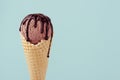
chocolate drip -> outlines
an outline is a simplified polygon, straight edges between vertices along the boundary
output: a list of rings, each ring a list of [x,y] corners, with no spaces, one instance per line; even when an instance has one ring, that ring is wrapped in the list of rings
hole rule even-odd
[[[23,25],[27,23],[25,22],[29,19],[25,19],[27,20],[22,21],[21,26],[23,23]],[[20,25],[19,31],[21,31],[21,27]]]
[[[36,29],[37,25],[37,21],[38,23],[37,19],[37,15],[35,15],[35,21],[34,26]]]
[[[27,41],[30,41],[29,36],[29,32],[28,34],[29,30],[29,26],[32,19],[31,17],[30,20],[28,22],[26,31],[26,35]]]
[[[41,30],[40,30],[42,34],[44,31],[44,23],[45,22],[41,21]]]
[[[48,22],[46,25],[46,29],[45,40],[48,40],[48,29],[49,31]]]
[[[29,19],[27,19],[23,21],[23,25],[25,25],[27,20]]]
[[[52,41],[53,33],[53,27],[51,22],[50,21],[51,30],[52,34],[51,32],[51,38],[49,48],[47,56],[49,59],[50,49]]]
[[[19,31],[21,31],[21,27],[20,26]]]
[[[52,36],[51,38],[48,51],[47,56],[49,59],[50,49],[52,40]]]
[[[27,24],[26,23],[28,19],[27,20],[28,16],[31,16],[29,15],[27,16],[23,19],[23,20],[20,25],[19,31],[21,31],[21,25]]]
[[[53,26],[51,22],[50,21],[51,30],[52,34],[51,32],[51,39],[53,36]]]

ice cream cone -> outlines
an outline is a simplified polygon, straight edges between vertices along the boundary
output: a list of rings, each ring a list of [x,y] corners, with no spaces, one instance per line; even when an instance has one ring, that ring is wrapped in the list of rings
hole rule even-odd
[[[47,16],[43,14],[39,13],[35,13],[37,14],[30,14],[25,17],[22,21],[20,25],[19,31],[20,31],[23,47],[24,48],[24,52],[28,66],[31,80],[45,80],[46,74],[48,63],[49,52],[50,50],[51,42],[53,35],[53,27],[51,21],[51,19]]]
[[[30,75],[30,79],[33,80],[45,80],[47,67],[48,65],[48,56],[47,58],[49,50],[51,42],[51,38],[50,38],[47,40],[41,40],[41,42],[39,42],[39,43],[35,45],[30,43],[31,42],[26,41],[26,40],[21,34],[22,43],[24,50],[24,52],[28,66],[29,71]]]

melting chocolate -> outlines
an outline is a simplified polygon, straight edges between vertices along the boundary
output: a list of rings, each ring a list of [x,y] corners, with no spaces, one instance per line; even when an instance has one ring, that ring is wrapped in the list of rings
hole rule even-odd
[[[37,25],[38,20],[37,22],[37,17],[36,14],[34,19],[35,21],[34,27],[35,27],[36,29]]]
[[[30,41],[29,36],[29,32],[28,34],[29,30],[29,26],[32,19],[33,18],[30,18],[27,25],[26,33],[27,41]]]
[[[24,22],[23,20],[23,25],[25,25],[27,20],[28,20],[27,18]]]

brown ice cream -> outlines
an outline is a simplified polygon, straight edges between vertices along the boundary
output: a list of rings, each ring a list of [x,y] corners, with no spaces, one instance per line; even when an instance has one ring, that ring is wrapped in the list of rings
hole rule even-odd
[[[22,22],[21,23],[19,30],[24,37],[25,37],[26,41],[28,41],[33,44],[35,45],[36,44],[42,40],[47,40],[51,37],[52,39],[53,33],[53,27],[51,21],[49,17],[39,13],[40,14],[30,14],[24,18]]]

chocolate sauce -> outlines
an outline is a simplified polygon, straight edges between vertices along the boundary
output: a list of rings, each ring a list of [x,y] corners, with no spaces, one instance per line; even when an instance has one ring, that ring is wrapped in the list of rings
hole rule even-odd
[[[29,34],[29,26],[32,19],[33,18],[30,18],[27,25],[26,33],[27,41],[30,41]]]
[[[50,41],[48,52],[47,57],[49,58],[50,49],[51,45],[52,39]]]
[[[28,20],[27,18],[24,22],[23,20],[23,25],[25,25],[27,20]]]
[[[41,23],[42,26],[40,30],[42,34],[44,31],[44,22],[42,20]]]
[[[37,19],[37,15],[36,14],[34,19],[35,23],[34,26],[36,29],[37,25],[37,21],[38,23]]]
[[[53,33],[51,34],[51,38],[48,51],[47,57],[49,58],[50,50],[51,45],[52,41]],[[52,33],[53,31],[53,26],[51,22],[50,24],[52,32],[51,30]]]
[[[20,26],[19,31],[21,31],[21,27]]]
[[[52,36],[53,36],[53,27],[50,18],[49,17],[42,14],[30,14],[24,18],[20,26],[19,31],[21,31],[21,26],[26,24],[27,26],[26,26],[26,40],[30,42],[31,41],[29,37],[29,26],[30,26],[31,20],[34,20],[34,28],[36,28],[37,27],[37,23],[39,21],[41,22],[41,29],[40,29],[40,34],[45,34],[45,37],[43,37],[44,40],[48,40],[50,36],[51,37],[51,40],[50,40],[49,50],[48,51],[47,57],[49,57],[50,47],[51,46]],[[49,36],[49,33],[48,33],[49,29],[51,29],[51,35]],[[46,24],[46,26],[45,25]],[[44,27],[46,27],[44,28]],[[45,30],[44,29],[45,29]]]

